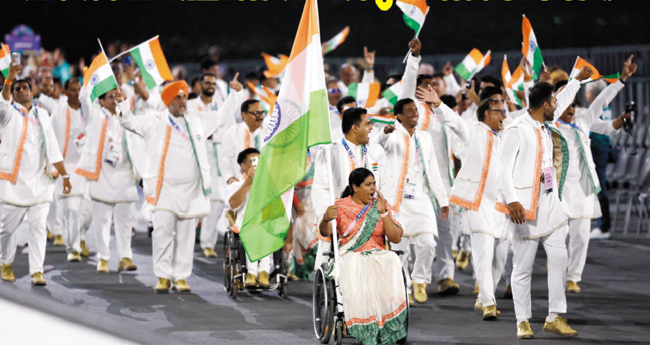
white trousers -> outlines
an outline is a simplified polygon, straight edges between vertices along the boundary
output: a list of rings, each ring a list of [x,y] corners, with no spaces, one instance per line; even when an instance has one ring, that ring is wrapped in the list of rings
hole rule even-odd
[[[452,250],[454,250],[458,251],[459,249],[459,241],[461,233],[462,219],[462,218],[461,214],[454,211],[451,215],[451,221],[450,230],[452,237]]]
[[[223,201],[211,201],[211,210],[210,214],[202,219],[202,224],[200,234],[200,244],[202,249],[210,248],[214,249],[216,245],[219,233],[218,228],[218,222],[220,218],[223,211],[224,205]]]
[[[272,263],[273,253],[255,262],[251,262],[247,254],[246,255],[247,269],[247,273],[253,274],[256,278],[260,272],[265,272],[270,273],[271,263]]]
[[[454,238],[451,231],[452,215],[445,220],[437,219],[438,233],[438,242],[436,246],[437,263],[436,268],[436,275],[437,283],[447,278],[454,279],[455,265],[455,260],[452,252],[453,242]]]
[[[509,247],[510,241],[499,239],[484,233],[472,233],[471,238],[473,248],[472,261],[475,277],[479,286],[479,300],[483,305],[483,307],[496,305],[495,296],[495,291],[503,273]]]
[[[131,202],[117,203],[106,203],[92,199],[92,212],[93,218],[92,223],[96,233],[98,259],[109,260],[110,258],[111,218],[113,220],[117,249],[119,258],[132,258],[131,243]]]
[[[171,212],[158,210],[153,212],[152,219],[154,229],[152,233],[152,252],[154,269],[154,273],[156,277],[168,279],[175,281],[188,278],[192,273],[193,261],[193,253],[196,235],[196,227],[198,222],[198,218],[192,218],[186,219],[178,217]]]
[[[79,196],[73,196],[71,197],[66,197],[61,199],[61,204],[65,220],[64,231],[65,229],[66,251],[69,253],[74,252],[81,253],[80,241],[85,240],[85,234],[92,222],[92,202]]]
[[[411,255],[411,248],[410,244],[414,244],[415,259],[412,272],[406,275],[407,279],[407,286],[410,292],[411,284],[411,280],[416,283],[422,284],[423,283],[430,284],[432,276],[432,265],[435,253],[436,241],[433,234],[419,234],[421,235],[409,236],[403,236],[400,243],[391,245],[393,250],[401,250],[405,253],[400,257],[405,272],[409,272],[409,268],[408,259]]]
[[[64,231],[63,220],[64,213],[61,199],[55,196],[53,198],[53,202],[49,203],[49,211],[47,215],[47,221],[46,225],[47,229],[55,235],[63,235]]]
[[[567,261],[566,238],[566,226],[562,226],[549,235],[539,238],[524,240],[515,235],[514,244],[513,269],[511,281],[517,324],[523,321],[527,321],[532,317],[531,306],[531,281],[533,270],[533,266],[540,239],[547,254],[548,264],[548,271],[547,275],[548,283],[549,313],[566,313],[567,306],[565,293]],[[538,213],[538,217],[542,216]]]
[[[586,261],[590,237],[591,223],[591,219],[579,219],[569,218],[568,223],[569,229],[567,239],[568,263],[567,280],[576,282],[580,282]]]
[[[30,229],[28,245],[29,251],[29,270],[31,275],[37,272],[43,272],[43,266],[46,249],[47,234],[46,229],[46,224],[50,203],[42,203],[27,207],[16,206],[11,204],[1,203],[0,208],[0,263],[4,265],[13,263],[17,248],[17,230],[26,214]]]
[[[509,244],[510,242],[508,249],[506,263],[504,268],[503,277],[504,277],[506,286],[511,284],[511,279],[513,268],[514,245],[514,242],[510,240]]]
[[[472,251],[471,236],[463,233],[462,232],[460,241],[461,243],[460,248],[463,252],[467,253],[471,253]]]

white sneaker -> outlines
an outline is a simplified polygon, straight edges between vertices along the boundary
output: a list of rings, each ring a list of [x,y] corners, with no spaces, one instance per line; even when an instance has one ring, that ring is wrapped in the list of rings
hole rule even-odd
[[[593,240],[598,240],[609,239],[611,235],[610,232],[601,232],[603,231],[599,228],[596,228],[592,230],[590,234],[590,239]]]

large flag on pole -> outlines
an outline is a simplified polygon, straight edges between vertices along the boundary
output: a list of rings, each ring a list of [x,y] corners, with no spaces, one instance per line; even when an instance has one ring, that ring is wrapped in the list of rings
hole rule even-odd
[[[589,83],[597,80],[602,79],[610,83],[615,83],[620,77],[620,73],[613,74],[604,76],[600,74],[596,68],[585,60],[578,56],[575,64],[570,75],[570,79],[574,79],[579,73],[582,68],[586,66],[591,68],[594,71],[591,77],[581,81],[581,84]]]
[[[279,58],[265,53],[261,53],[264,59],[267,66],[267,71],[263,72],[267,78],[273,78],[277,77],[282,74],[290,58],[285,55],[280,54]]]
[[[293,196],[293,187],[305,176],[308,148],[315,145],[331,143],[328,106],[319,27],[317,0],[307,0],[285,72],[283,81],[264,140],[264,144],[246,208],[240,235],[246,251],[251,261],[256,261],[281,248],[290,224],[291,207]]]
[[[345,41],[350,31],[349,26],[346,26],[343,30],[336,35],[327,42],[327,47],[324,52],[323,55],[328,53],[334,50]]]
[[[537,40],[530,23],[527,17],[523,15],[522,31],[523,35],[523,39],[522,52],[529,62],[531,66],[534,81],[538,79],[541,72],[544,64],[540,48],[539,48]]]
[[[84,72],[84,84],[90,96],[92,103],[100,96],[109,91],[117,87],[117,83],[109,63],[103,50],[93,61],[88,69]]]
[[[131,56],[137,64],[141,72],[142,78],[146,85],[148,90],[150,90],[160,85],[167,80],[174,80],[165,57],[163,53],[157,36],[137,46],[130,51]]]
[[[426,0],[397,0],[396,4],[402,11],[404,20],[407,25],[408,26],[415,31],[417,37],[422,26],[423,26],[428,10]]]
[[[6,78],[8,75],[11,62],[11,53],[8,45],[6,45],[2,43],[0,43],[1,47],[0,52],[0,70],[4,77]]]
[[[488,51],[485,56],[477,49],[475,47],[464,59],[461,63],[454,68],[454,69],[459,76],[465,80],[469,80],[475,75],[481,71],[486,65],[490,63],[491,59],[491,51]]]

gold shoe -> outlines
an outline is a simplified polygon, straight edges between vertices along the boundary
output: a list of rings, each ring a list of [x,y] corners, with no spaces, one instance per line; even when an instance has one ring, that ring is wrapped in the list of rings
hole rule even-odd
[[[1,279],[4,281],[15,282],[15,276],[13,272],[12,265],[13,264],[4,264],[6,265],[1,265],[0,269],[1,275]]]
[[[168,293],[169,287],[171,286],[171,282],[169,279],[163,278],[159,278],[159,280],[156,286],[155,287],[155,293]]]
[[[569,280],[567,282],[567,291],[570,293],[580,293],[581,291],[581,289],[576,282]]]
[[[191,292],[191,289],[189,285],[187,284],[185,279],[178,279],[172,286],[172,290],[180,292]]]
[[[461,251],[456,261],[457,268],[460,270],[465,270],[469,264],[469,259],[471,254],[463,251]]]
[[[54,236],[52,232],[49,230],[47,230],[47,240],[52,240]]]
[[[552,322],[546,321],[543,330],[545,332],[555,334],[564,337],[570,337],[577,336],[578,332],[570,328],[571,327],[567,324],[567,320],[559,316]]]
[[[456,250],[452,250],[452,255],[454,259],[455,260],[456,260],[458,255],[458,251]]]
[[[54,238],[53,245],[56,246],[64,246],[65,244],[63,240],[63,239],[62,235],[56,235]]]
[[[212,248],[206,247],[203,251],[204,256],[207,258],[216,258],[217,256],[217,254]]]
[[[89,257],[90,253],[85,241],[80,241],[81,252],[80,255],[84,257]]]
[[[455,283],[453,279],[449,277],[444,279],[439,283],[438,292],[438,294],[445,296],[448,295],[453,295],[458,293],[459,291],[459,284]]]
[[[530,323],[527,321],[522,321],[517,327],[517,338],[520,339],[532,339],[534,338],[534,334],[532,330],[531,331]]]
[[[261,271],[258,275],[257,280],[258,287],[259,286],[263,288],[269,288],[270,285],[269,280],[269,273],[265,271]]]
[[[288,272],[287,275],[287,279],[290,281],[297,281],[301,279],[292,272]]]
[[[102,273],[108,273],[109,271],[108,264],[107,260],[101,259],[100,258],[97,268],[97,272]]]
[[[122,259],[118,264],[118,272],[125,271],[132,271],[137,270],[137,265],[136,265],[132,262],[131,258],[122,258]]]
[[[483,320],[486,321],[496,320],[500,313],[498,313],[498,312],[495,305],[491,305],[486,307],[483,309]]]
[[[253,287],[257,286],[257,282],[256,278],[253,274],[247,273],[246,274],[245,282],[244,283],[245,287]]]
[[[81,256],[78,252],[75,251],[70,253],[67,256],[67,261],[70,262],[80,262],[82,261]]]
[[[473,292],[473,294],[478,295],[479,293],[479,287],[477,282],[475,282],[475,286]]]
[[[410,292],[408,295],[409,306],[412,307],[415,305],[414,301],[413,296]]]
[[[427,284],[425,283],[421,283],[423,284],[413,282],[412,284],[414,291],[414,296],[415,300],[419,303],[425,303],[428,299],[428,295],[426,291],[426,288]]]
[[[513,297],[511,284],[508,284],[505,290],[504,294],[504,298],[508,299],[512,299]]]
[[[477,296],[474,308],[477,311],[483,311],[483,309],[482,302],[480,302],[478,297]]]
[[[31,283],[32,281],[32,285],[37,286],[45,286],[46,284],[46,282],[43,277],[42,272],[36,272],[31,276],[32,278]]]

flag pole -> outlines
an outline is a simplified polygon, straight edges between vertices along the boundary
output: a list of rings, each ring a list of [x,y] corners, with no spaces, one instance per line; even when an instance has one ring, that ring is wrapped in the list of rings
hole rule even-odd
[[[419,37],[419,34],[426,20],[426,18],[429,12],[430,7],[427,7],[427,9],[424,16],[424,20],[422,24],[416,33],[414,37],[414,39]],[[406,63],[407,60],[411,53],[411,52],[410,48],[409,50],[403,61],[403,63]]]

